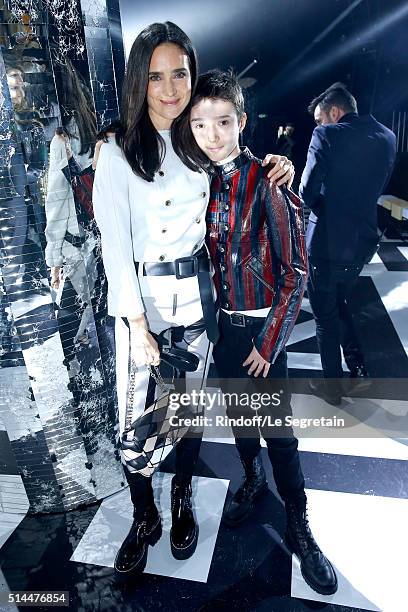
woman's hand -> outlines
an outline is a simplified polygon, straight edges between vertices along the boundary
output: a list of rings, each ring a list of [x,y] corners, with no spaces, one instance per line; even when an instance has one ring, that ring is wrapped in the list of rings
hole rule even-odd
[[[92,167],[94,171],[96,168],[100,152],[101,147],[104,143],[106,141],[102,140],[98,140],[96,143],[92,162]]]
[[[70,139],[64,134],[56,134],[57,138],[58,138],[64,142],[66,150],[67,159],[69,160],[73,156]]]
[[[276,182],[277,186],[285,185],[290,189],[293,183],[295,172],[294,164],[285,156],[271,154],[267,154],[262,163],[263,167],[269,164],[275,164],[268,173],[267,177],[271,183]]]
[[[60,282],[62,279],[62,269],[60,266],[56,266],[51,268],[51,287],[55,289],[56,290],[59,288]]]
[[[157,342],[148,330],[144,316],[143,316],[131,321],[129,319],[131,343],[131,356],[137,367],[148,365],[158,366],[160,363],[160,353]]]
[[[270,363],[263,358],[254,346],[251,352],[245,361],[242,365],[244,366],[250,366],[248,370],[248,375],[253,374],[254,377],[257,377],[261,375],[265,378],[268,374],[270,366]]]
[[[115,135],[115,132],[107,131],[109,132],[104,133],[104,137],[97,140],[95,147],[92,165],[93,170],[97,169],[96,168],[101,148],[104,143],[108,142],[108,138]]]

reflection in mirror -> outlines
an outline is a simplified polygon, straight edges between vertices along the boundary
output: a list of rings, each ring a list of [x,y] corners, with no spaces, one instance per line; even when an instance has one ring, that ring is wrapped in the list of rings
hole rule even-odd
[[[68,0],[43,2],[34,0],[28,4],[16,2],[0,3],[1,134],[0,147],[0,251],[0,374],[2,389],[0,393],[0,414],[32,511],[53,511],[72,508],[108,495],[123,486],[123,476],[115,443],[115,414],[116,408],[113,347],[113,323],[106,313],[106,282],[101,261],[98,231],[93,217],[92,200],[93,171],[91,165],[97,130],[103,117],[118,116],[117,95],[114,84],[114,57],[106,54],[110,33],[105,2],[98,1],[99,23],[85,29],[80,2]],[[100,86],[95,99],[95,82]]]

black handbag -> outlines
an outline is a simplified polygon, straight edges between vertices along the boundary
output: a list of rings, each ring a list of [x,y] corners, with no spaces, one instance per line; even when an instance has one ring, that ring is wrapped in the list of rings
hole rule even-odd
[[[174,447],[186,434],[190,428],[185,426],[171,423],[170,419],[176,415],[182,424],[184,416],[194,416],[189,413],[189,408],[183,408],[176,412],[170,404],[170,394],[173,390],[165,384],[158,367],[149,366],[150,374],[160,391],[160,396],[132,423],[133,407],[137,367],[132,359],[130,365],[125,418],[125,430],[122,437],[121,445],[122,457],[130,473],[138,473],[146,477],[151,476]],[[161,360],[171,367],[176,377],[184,372],[197,370],[199,358],[186,350],[169,345],[165,345],[163,336],[152,334],[158,341],[160,350]]]
[[[186,372],[196,371],[199,364],[199,360],[198,356],[184,349],[174,346],[173,341],[173,334],[170,335],[170,339],[166,337],[166,332],[170,330],[166,330],[160,334],[150,333],[156,340],[158,344],[160,352],[160,359],[173,369],[176,376]],[[173,328],[173,330],[178,330],[178,328]],[[180,328],[183,330],[186,328]]]

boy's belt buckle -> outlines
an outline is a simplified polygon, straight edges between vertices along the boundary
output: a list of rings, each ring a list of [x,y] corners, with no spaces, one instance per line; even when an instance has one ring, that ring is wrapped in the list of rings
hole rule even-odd
[[[245,316],[244,314],[238,313],[232,313],[230,316],[231,324],[234,326],[242,327],[246,327]]]

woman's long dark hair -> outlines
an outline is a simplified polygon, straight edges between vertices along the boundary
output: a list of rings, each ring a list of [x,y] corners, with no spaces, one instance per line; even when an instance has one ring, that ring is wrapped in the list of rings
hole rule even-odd
[[[72,117],[75,119],[79,131],[80,147],[79,155],[87,153],[91,156],[93,155],[97,131],[95,110],[91,93],[80,73],[74,66],[71,61],[67,58],[64,65],[60,65],[61,86],[59,91],[62,120],[63,125],[72,139],[76,135],[69,132],[69,123]]]
[[[154,175],[158,170],[163,160],[165,152],[165,144],[163,139],[155,128],[149,116],[147,102],[147,94],[149,69],[152,55],[156,47],[164,43],[173,43],[182,49],[188,57],[191,76],[192,92],[196,85],[198,69],[196,53],[188,36],[175,24],[171,22],[153,23],[143,30],[134,41],[128,60],[126,74],[123,86],[121,120],[122,129],[118,130],[116,136],[118,144],[122,149],[128,162],[135,174],[150,182],[154,180]],[[198,166],[185,154],[183,143],[183,132],[179,127],[184,117],[188,117],[190,112],[190,102],[179,117],[173,121],[171,128],[171,137],[174,150],[183,163],[192,170],[198,170]]]

